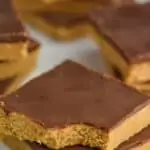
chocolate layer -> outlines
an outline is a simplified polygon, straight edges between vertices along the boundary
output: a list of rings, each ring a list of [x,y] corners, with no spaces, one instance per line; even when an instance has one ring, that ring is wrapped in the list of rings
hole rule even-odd
[[[120,145],[117,150],[128,150],[139,146],[144,144],[145,142],[149,141],[150,143],[150,126],[146,128],[138,134],[134,136],[127,141]]]
[[[149,38],[150,32],[150,18],[149,20],[150,14],[150,4],[146,4],[142,5],[137,5],[128,7],[124,7],[117,9],[113,8],[107,9],[103,11],[98,11],[90,15],[90,19],[91,19],[99,34],[103,36],[103,37],[110,45],[114,46],[123,57],[129,62],[133,62],[150,60],[150,42]]]
[[[12,5],[12,1],[10,0],[1,0],[0,3],[0,42],[12,42],[23,41],[27,40],[27,36],[24,28],[18,17],[15,12]]]
[[[92,71],[87,69],[82,66],[71,61],[67,61],[62,64],[58,66],[53,70],[33,80],[25,86],[16,92],[4,99],[0,99],[6,102],[5,108],[7,112],[17,112],[25,115],[26,116],[48,128],[61,127],[71,124],[76,124],[83,123],[97,127],[106,130],[110,130],[127,117],[131,112],[135,112],[139,110],[147,104],[149,97],[145,96],[133,89],[126,86],[118,81],[112,79],[108,77],[104,77]]]

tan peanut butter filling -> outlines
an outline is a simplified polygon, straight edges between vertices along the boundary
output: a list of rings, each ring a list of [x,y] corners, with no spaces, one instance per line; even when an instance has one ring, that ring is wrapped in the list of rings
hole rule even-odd
[[[0,46],[1,55],[0,56],[0,60],[16,60],[24,58],[26,58],[26,57],[28,54],[27,47],[28,49],[28,43],[26,42],[17,42],[15,43],[1,43]]]
[[[45,129],[40,125],[35,123],[23,115],[21,115],[17,113],[12,113],[7,116],[2,114],[2,116],[0,120],[1,128],[0,130],[3,134],[8,135],[15,136],[21,140],[24,140],[35,141],[39,143],[42,143],[46,145],[51,148],[57,149],[62,148],[69,145],[70,146],[75,145],[80,143],[83,145],[88,145],[92,147],[99,146],[103,149],[105,149],[106,145],[107,144],[105,144],[108,139],[108,137],[106,133],[92,127],[83,124],[77,125],[71,125],[65,128],[59,129],[60,130],[54,129]]]

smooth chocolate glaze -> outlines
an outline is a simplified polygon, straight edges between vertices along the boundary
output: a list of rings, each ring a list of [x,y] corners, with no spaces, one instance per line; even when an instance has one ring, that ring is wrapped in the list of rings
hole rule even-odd
[[[150,60],[150,37],[149,39],[150,31],[150,4],[145,4],[141,5],[137,5],[119,8],[118,9],[112,8],[107,9],[102,11],[98,11],[89,15],[90,19],[100,35],[101,35],[105,38],[107,42],[116,48],[121,55],[129,62],[134,62],[145,61]]]
[[[132,137],[127,141],[120,145],[117,150],[126,150],[131,149],[137,146],[139,146],[143,144],[148,141],[150,142],[150,126],[148,126],[148,127],[144,129],[139,133],[136,135]]]
[[[12,2],[11,0],[0,0],[0,42],[12,42],[23,41],[27,40],[27,37],[26,32],[24,28],[15,11],[13,7]]]
[[[66,61],[58,66],[53,70],[35,79],[28,83],[17,91],[11,95],[1,100],[5,102],[5,108],[6,112],[17,112],[25,115],[38,123],[42,124],[46,128],[63,127],[67,125],[74,124],[82,124],[82,123],[95,126],[95,127],[104,129],[109,130],[115,126],[118,123],[127,117],[130,114],[135,112],[149,104],[149,97],[141,94],[134,89],[128,87],[119,81],[116,80],[109,77],[105,77],[97,73],[87,69],[81,65],[78,64],[71,61]]]

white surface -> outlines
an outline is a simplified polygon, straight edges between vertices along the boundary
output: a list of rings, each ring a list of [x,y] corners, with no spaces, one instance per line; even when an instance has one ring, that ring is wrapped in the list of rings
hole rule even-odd
[[[30,33],[32,37],[41,43],[41,49],[39,57],[38,67],[37,68],[34,72],[29,78],[28,80],[36,76],[40,75],[40,74],[49,70],[53,68],[58,64],[66,60],[66,59],[70,59],[82,64],[90,68],[99,72],[105,72],[106,70],[102,59],[100,55],[100,51],[98,47],[93,40],[88,38],[82,39],[72,42],[59,42],[55,41],[49,37],[47,37],[41,33],[30,27],[31,31]]]
[[[41,43],[41,48],[39,56],[37,69],[35,70],[27,80],[26,82],[35,77],[38,76],[43,73],[48,71],[55,67],[55,66],[68,59],[70,59],[82,64],[96,71],[101,72],[106,72],[106,70],[102,59],[100,55],[100,51],[99,49],[92,39],[87,39],[89,38],[83,39],[82,39],[72,42],[57,42],[37,31],[30,27],[29,26],[30,33],[32,37]],[[0,150],[10,150],[2,144],[0,146]]]

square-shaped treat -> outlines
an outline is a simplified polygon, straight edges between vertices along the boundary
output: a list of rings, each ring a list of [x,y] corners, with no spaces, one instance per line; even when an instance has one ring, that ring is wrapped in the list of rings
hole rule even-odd
[[[13,60],[20,59],[24,58],[27,54],[27,44],[28,46],[27,34],[24,28],[17,15],[13,9],[13,7],[11,3],[11,0],[1,0],[0,3],[0,20],[1,18],[0,25],[0,60]]]
[[[4,60],[0,61],[0,78],[1,80],[9,78],[13,76],[16,76],[17,73],[25,69],[22,69],[26,63],[29,62],[30,57],[31,59],[32,60],[34,61],[30,63],[30,64],[28,63],[27,67],[30,67],[35,65],[36,60],[37,56],[36,55],[35,60],[33,60],[32,55],[34,58],[33,54],[34,56],[34,53],[36,53],[35,55],[39,54],[38,53],[39,45],[40,44],[35,41],[31,39],[27,39],[29,40],[29,42],[27,50],[28,55],[27,57],[23,59],[17,60],[16,61],[14,60],[8,61],[10,60]]]
[[[36,42],[30,39],[28,50],[29,55],[28,55],[26,59],[23,60],[17,64],[13,65],[15,64],[9,65],[8,63],[8,69],[6,64],[5,67],[7,68],[5,73],[10,73],[12,68],[13,69],[14,69],[12,76],[9,76],[5,75],[8,77],[2,78],[0,78],[0,96],[4,96],[9,94],[14,91],[21,86],[21,84],[31,72],[35,69],[37,62],[37,58],[39,50],[39,44]],[[1,67],[0,69],[1,71]]]
[[[27,140],[42,143],[51,148],[58,149],[68,146],[81,145],[100,148],[103,150],[111,150],[115,148],[120,144],[150,124],[150,102],[149,97],[144,95],[114,79],[109,77],[105,77],[82,66],[71,61],[65,61],[53,70],[33,80],[14,93],[1,100],[1,114],[0,123],[0,133],[8,135],[13,135],[22,140]]]
[[[94,36],[100,45],[101,45],[102,51],[106,59],[115,71],[116,72],[120,72],[123,78],[124,82],[132,86],[134,86],[139,83],[146,82],[150,80],[150,41],[149,37],[150,33],[150,23],[149,19],[150,9],[150,4],[145,4],[143,5],[138,5],[125,7],[116,9],[114,8],[107,9],[103,11],[98,11],[90,15],[91,21],[94,27]]]
[[[139,133],[136,135],[132,137],[127,141],[123,143],[119,146],[117,150],[150,150],[150,126],[148,126],[148,127],[144,129]]]
[[[25,20],[41,31],[50,36],[58,40],[74,40],[74,39],[86,36],[89,32],[89,25],[88,18],[86,14],[87,13],[76,13],[58,12],[54,12],[40,11],[42,12],[31,13],[33,14],[27,13],[22,14],[24,19]]]

